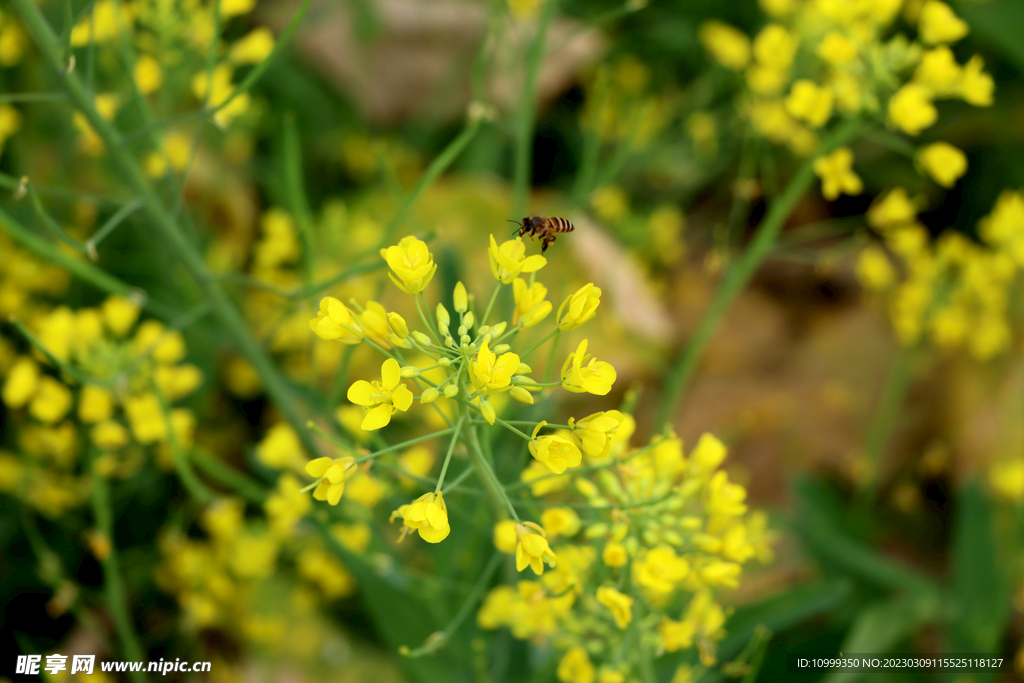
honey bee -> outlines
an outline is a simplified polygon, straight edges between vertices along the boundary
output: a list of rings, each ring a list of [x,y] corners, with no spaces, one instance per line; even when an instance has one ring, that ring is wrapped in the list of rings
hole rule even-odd
[[[557,217],[531,216],[533,217],[525,217],[519,222],[509,219],[509,221],[518,225],[517,231],[520,238],[528,234],[532,237],[537,236],[542,241],[542,254],[556,239],[556,233],[566,233],[574,231],[574,226],[568,219]]]

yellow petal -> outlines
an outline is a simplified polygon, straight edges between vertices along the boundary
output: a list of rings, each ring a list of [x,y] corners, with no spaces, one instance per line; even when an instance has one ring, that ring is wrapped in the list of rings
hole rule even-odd
[[[402,411],[407,411],[411,406],[413,399],[413,393],[403,384],[397,387],[392,394],[391,398],[394,406]]]
[[[400,365],[394,358],[389,358],[382,364],[382,385],[385,391],[390,392],[397,387],[401,378]]]
[[[373,392],[374,394],[373,386],[368,382],[364,380],[359,380],[351,385],[347,393],[348,400],[356,405],[369,406],[374,405]]]
[[[371,409],[366,415],[360,427],[366,431],[373,431],[381,428],[389,424],[392,413],[392,406],[389,404],[381,404]]]
[[[310,476],[317,477],[321,477],[333,464],[333,459],[326,457],[321,457],[306,463],[305,470]]]

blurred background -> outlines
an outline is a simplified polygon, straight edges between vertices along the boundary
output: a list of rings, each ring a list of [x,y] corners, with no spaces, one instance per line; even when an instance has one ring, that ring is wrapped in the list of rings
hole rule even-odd
[[[387,514],[418,491],[415,480],[378,469],[349,486],[338,514],[287,497],[309,482],[301,467],[323,437],[287,426],[311,419],[355,447],[384,447],[358,427],[363,411],[343,398],[352,380],[378,378],[380,358],[371,348],[323,342],[308,331],[321,295],[376,302],[414,318],[375,252],[409,233],[425,239],[438,266],[431,307],[462,281],[485,302],[492,287],[485,254],[490,233],[501,243],[524,215],[565,216],[576,226],[548,249],[542,277],[554,304],[589,282],[604,292],[600,312],[587,329],[591,352],[616,367],[617,381],[608,397],[562,393],[546,405],[551,423],[613,407],[634,415],[636,445],[671,428],[689,453],[703,432],[715,433],[730,449],[723,467],[769,521],[773,554],[718,597],[725,610],[716,666],[697,666],[696,649],[615,681],[758,680],[1010,681],[1024,672],[1024,302],[1019,289],[1024,220],[1024,90],[1020,0],[936,2],[792,0],[621,2],[423,0],[15,1],[0,6],[0,364],[4,379],[0,421],[0,678],[16,682],[16,654],[97,654],[97,659],[211,660],[210,674],[169,674],[183,681],[599,681],[561,669],[559,635],[525,637],[485,628],[469,615],[440,650],[414,659],[399,654],[452,622],[491,551],[489,508],[471,495],[449,504],[452,523],[475,528],[473,540],[422,555],[397,545]],[[1003,672],[846,674],[788,671],[788,653],[997,654],[1009,663]],[[923,82],[922,55],[937,46],[992,76],[992,98],[933,94],[935,118],[914,135],[888,101],[906,83]],[[823,124],[785,97],[797,79],[826,84],[821,36],[848,11],[862,100],[848,106],[834,73]],[[859,189],[824,195],[814,160],[851,120],[861,127],[839,142],[852,151]],[[215,310],[199,270],[241,311],[238,321],[279,371],[281,386],[271,387]],[[775,87],[753,68],[787,48],[758,37],[767,25],[785,26],[800,46]],[[113,378],[101,390],[137,392],[123,405],[124,425],[97,433],[111,412],[75,373]],[[431,477],[445,453],[432,443],[396,456],[399,471]],[[149,187],[200,259],[189,263],[153,216],[141,187]],[[962,36],[927,37],[925,5],[943,5],[970,29]],[[116,150],[54,66],[74,74],[99,117],[117,129]],[[883,214],[897,187],[910,197],[902,243]],[[425,412],[396,419],[403,439],[445,426]],[[138,348],[157,346],[154,380],[136,375]],[[933,163],[920,150],[938,140],[963,152]],[[756,258],[749,256],[769,219],[779,232]],[[923,287],[928,293],[908,331],[906,303]],[[275,489],[289,512],[265,512],[261,502]],[[329,525],[336,549],[307,531]],[[942,13],[934,25],[955,35],[959,26]],[[499,310],[514,310],[512,291],[501,292]],[[498,475],[519,482],[518,460]],[[136,384],[158,383],[155,399]]]

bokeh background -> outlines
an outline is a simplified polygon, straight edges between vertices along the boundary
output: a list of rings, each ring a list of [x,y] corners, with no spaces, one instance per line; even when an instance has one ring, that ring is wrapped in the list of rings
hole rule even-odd
[[[577,227],[548,250],[542,277],[554,304],[589,282],[602,288],[601,311],[587,329],[591,350],[618,371],[608,396],[561,393],[544,404],[551,423],[614,407],[634,415],[636,445],[671,427],[687,452],[708,431],[730,448],[723,467],[769,521],[772,551],[718,598],[726,616],[713,666],[700,663],[696,647],[621,680],[778,680],[1009,681],[1024,672],[1024,302],[1020,294],[1018,235],[1024,235],[1024,182],[1024,44],[1019,0],[949,2],[967,35],[927,41],[921,16],[929,2],[793,0],[621,2],[420,0],[282,1],[44,0],[0,5],[0,369],[5,377],[0,418],[0,676],[13,680],[17,653],[96,653],[99,659],[212,660],[212,673],[179,680],[498,681],[598,681],[561,669],[558,634],[519,638],[474,620],[478,604],[437,652],[413,659],[400,654],[452,622],[491,552],[489,506],[470,495],[449,504],[452,524],[474,528],[472,541],[407,556],[387,515],[420,491],[401,471],[432,477],[445,453],[436,443],[410,449],[350,487],[338,514],[287,499],[288,513],[265,513],[259,502],[287,476],[306,486],[301,463],[329,445],[319,433],[287,426],[311,419],[354,448],[386,445],[358,428],[363,412],[343,398],[351,381],[377,378],[381,359],[370,347],[323,343],[308,329],[321,295],[376,302],[414,318],[375,251],[411,233],[427,241],[437,265],[431,307],[464,280],[480,304],[489,297],[488,234],[503,242],[522,214],[562,215]],[[923,52],[949,43],[959,65],[980,58],[995,87],[990,103],[938,97],[935,120],[914,135],[885,102],[914,77]],[[789,652],[990,653],[1014,664],[1001,673],[826,674],[786,670]],[[742,48],[708,34],[723,23],[754,39],[766,25],[784,25],[802,43],[775,92],[748,69]],[[855,13],[847,26],[858,47],[863,102],[842,109],[840,84],[822,77],[821,16]],[[846,140],[861,188],[826,198],[811,166],[832,133],[856,119],[861,127]],[[108,374],[141,403],[123,406],[125,428],[97,435],[80,375]],[[197,268],[217,285],[282,379],[275,392],[220,317]],[[782,102],[800,77],[836,91],[824,124]],[[94,111],[115,126],[121,145],[112,151],[65,86],[55,62],[87,84]],[[743,267],[774,207],[788,202],[776,237],[725,301],[721,289]],[[201,260],[190,264],[151,215],[138,183],[150,187]],[[910,248],[876,210],[901,187],[912,206]],[[967,165],[946,184],[937,178],[960,157],[928,163],[919,150],[938,140],[962,150]],[[443,426],[438,417],[400,419],[394,443]],[[91,329],[83,309],[100,316],[103,344],[76,351]],[[337,545],[330,550],[307,530],[330,525]],[[518,482],[523,462],[510,458],[498,478]],[[517,582],[515,571],[496,575],[485,588]],[[41,44],[31,8],[53,31]],[[513,292],[503,289],[497,309],[514,310]],[[155,344],[156,360],[137,361],[139,349]]]

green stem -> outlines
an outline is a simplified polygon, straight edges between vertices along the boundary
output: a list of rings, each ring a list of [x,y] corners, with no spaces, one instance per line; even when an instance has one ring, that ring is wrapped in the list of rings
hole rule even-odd
[[[187,455],[183,450],[175,432],[168,403],[155,381],[151,383],[151,389],[158,400],[162,414],[166,432],[167,444],[171,452],[174,466],[179,478],[192,497],[202,504],[209,504],[216,498],[215,493],[199,480],[191,466]]]
[[[532,151],[537,103],[537,89],[539,73],[545,54],[547,31],[558,0],[544,0],[537,23],[535,36],[526,58],[523,93],[520,99],[521,106],[516,128],[516,149],[513,174],[513,193],[512,216],[525,215],[526,198],[529,188],[532,163]]]
[[[556,335],[561,331],[557,326],[547,335],[520,355],[521,359],[526,357]]]
[[[868,474],[860,483],[866,492],[873,493],[880,479],[881,469],[887,445],[895,427],[902,403],[910,386],[916,359],[916,352],[914,348],[902,346],[890,366],[873,416],[867,431],[864,444],[864,455],[868,468]]]
[[[317,453],[317,445],[304,428],[305,422],[298,409],[298,399],[249,329],[242,314],[207,270],[204,257],[169,214],[136,162],[122,144],[123,140],[116,128],[99,113],[90,93],[75,72],[60,74],[71,100],[104,143],[113,165],[133,194],[140,199],[151,220],[154,232],[165,240],[167,248],[174,253],[198,285],[236,347],[255,369],[268,393],[282,414],[299,436],[304,448],[311,454]],[[33,36],[40,51],[54,69],[61,72],[61,49],[56,36],[33,0],[11,0],[24,25]],[[283,33],[271,55],[252,71],[231,97],[252,83],[287,37]],[[307,0],[284,33],[297,29],[297,22],[311,1]]]
[[[128,608],[126,591],[121,572],[118,553],[113,535],[113,518],[110,497],[109,484],[105,478],[93,471],[92,476],[92,505],[98,532],[109,541],[109,552],[105,558],[100,558],[102,562],[107,606],[111,611],[115,627],[126,659],[137,661],[144,661],[144,653],[134,631],[132,617]],[[129,672],[134,683],[145,683],[147,677],[141,672]]]
[[[190,456],[193,463],[213,480],[233,491],[254,504],[263,504],[267,497],[267,492],[261,484],[234,469],[215,455],[201,448],[197,447],[192,449]]]
[[[96,247],[105,239],[133,213],[142,207],[142,202],[136,199],[118,209],[85,243],[86,250],[89,256],[94,261],[98,261],[98,256]]]
[[[504,518],[506,508],[516,522],[521,522],[517,513],[496,476],[484,457],[477,432],[477,426],[468,426],[467,430],[470,436],[471,446],[469,450],[470,460],[473,468],[482,482],[495,510],[496,516],[500,519]]]
[[[754,274],[759,266],[774,246],[780,231],[796,204],[815,181],[814,157],[804,161],[784,191],[772,205],[746,250],[729,268],[712,301],[690,339],[669,370],[655,422],[657,432],[669,422],[677,407],[704,351],[719,323],[734,299]],[[819,155],[826,154],[849,141],[860,131],[863,125],[859,119],[851,119],[840,125],[822,144],[818,151]]]
[[[435,493],[441,491],[446,474],[455,446],[458,442],[462,426],[465,420],[465,414],[460,414],[459,418],[453,430],[454,432],[451,439],[435,489]]]
[[[495,303],[497,297],[503,284],[499,281],[496,286],[493,292],[487,307],[479,323],[478,328],[485,326]]]
[[[294,113],[287,112],[284,118],[283,147],[285,188],[290,210],[294,216],[303,245],[302,266],[305,286],[312,282],[314,269],[314,223],[312,213],[305,193],[302,166],[301,144]]]

